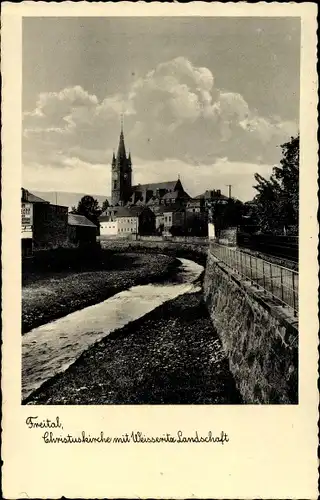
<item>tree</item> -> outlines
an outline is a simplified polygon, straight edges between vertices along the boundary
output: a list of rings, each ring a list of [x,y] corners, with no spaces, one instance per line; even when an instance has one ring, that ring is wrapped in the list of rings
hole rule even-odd
[[[103,203],[101,208],[102,212],[105,212],[106,210],[110,205],[108,199],[106,199]]]
[[[74,210],[72,208],[72,213],[83,215],[91,221],[98,226],[99,224],[98,219],[102,212],[100,207],[98,201],[91,196],[87,195],[82,197],[78,204],[77,208]]]
[[[242,219],[243,207],[243,203],[239,200],[233,198],[229,198],[225,203],[214,203],[211,209],[211,217],[216,229],[218,232],[223,229],[240,225]]]
[[[254,199],[255,209],[255,213],[261,232],[283,233],[290,227],[292,232],[298,233],[299,204],[299,135],[281,146],[282,150],[282,158],[279,166],[274,167],[269,181],[256,172],[255,179],[257,183],[254,187],[258,192]]]

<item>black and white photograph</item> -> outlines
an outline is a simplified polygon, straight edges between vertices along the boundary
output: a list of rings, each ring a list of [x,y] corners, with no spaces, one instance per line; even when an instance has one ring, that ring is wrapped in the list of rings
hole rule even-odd
[[[3,2],[1,35],[2,127],[1,229],[2,233],[2,485],[4,498],[118,498],[313,499],[318,491],[318,283],[318,221],[317,6],[311,3],[273,2],[31,2]]]
[[[22,405],[103,405],[140,404],[191,405],[298,404],[299,302],[298,278],[299,188],[300,17],[25,17],[22,21],[22,175],[21,198],[22,306]]]

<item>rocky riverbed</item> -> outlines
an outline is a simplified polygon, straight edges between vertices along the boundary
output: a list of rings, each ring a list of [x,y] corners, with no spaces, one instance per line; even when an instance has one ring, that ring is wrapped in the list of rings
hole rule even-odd
[[[214,331],[200,292],[188,293],[162,305],[143,317],[114,332],[86,351],[65,372],[54,377],[27,398],[23,403],[32,404],[78,405],[105,404],[241,404],[241,396],[237,390],[218,336]]]

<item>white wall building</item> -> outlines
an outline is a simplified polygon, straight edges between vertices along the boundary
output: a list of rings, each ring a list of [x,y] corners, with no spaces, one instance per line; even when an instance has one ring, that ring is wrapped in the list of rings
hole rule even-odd
[[[100,222],[100,235],[103,236],[108,236],[117,235],[118,233],[118,221],[116,220],[111,220],[107,221],[108,220]]]
[[[117,215],[118,229],[118,235],[122,236],[126,236],[129,234],[137,234],[139,229],[139,218],[130,216],[130,217],[123,215]]]

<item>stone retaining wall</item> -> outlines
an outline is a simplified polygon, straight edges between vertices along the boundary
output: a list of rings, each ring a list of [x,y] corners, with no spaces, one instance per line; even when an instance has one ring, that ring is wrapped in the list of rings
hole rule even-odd
[[[204,296],[214,328],[217,330],[229,359],[229,364],[240,392],[245,402],[252,404],[298,404],[298,327],[296,318],[287,311],[273,303],[247,282],[240,281],[238,277],[234,275],[220,262],[209,253],[204,280]]]

